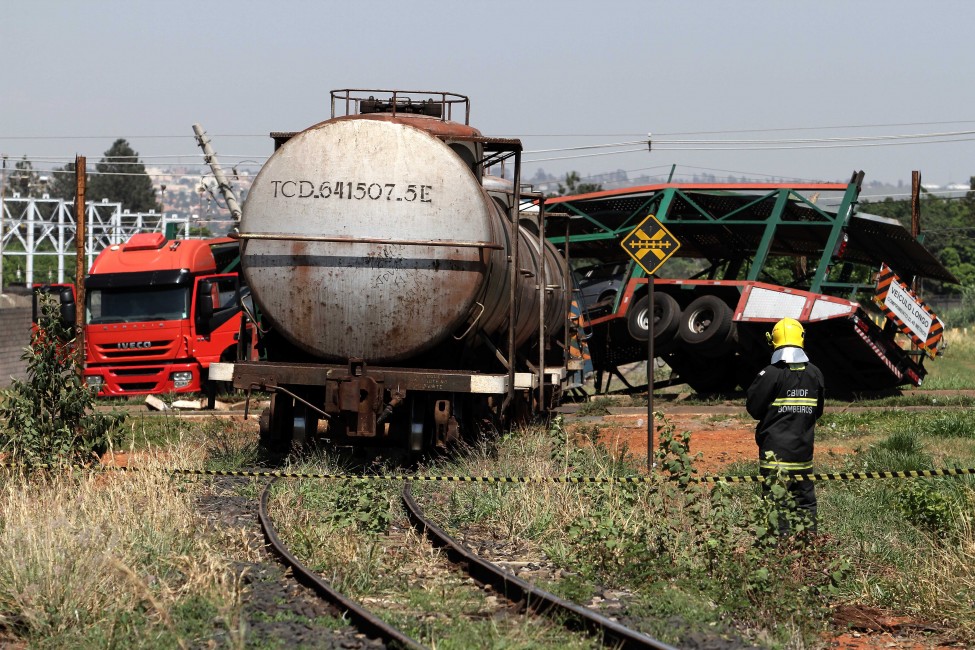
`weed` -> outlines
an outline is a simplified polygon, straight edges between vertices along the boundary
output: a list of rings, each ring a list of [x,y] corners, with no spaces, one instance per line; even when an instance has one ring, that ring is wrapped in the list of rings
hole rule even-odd
[[[0,446],[9,452],[11,460],[31,465],[60,465],[91,462],[110,448],[117,436],[117,430],[125,418],[123,413],[97,413],[94,408],[94,390],[85,386],[80,375],[80,363],[71,346],[70,333],[59,319],[59,307],[52,295],[41,296],[42,316],[21,359],[27,362],[27,381],[14,380],[10,388],[3,391],[0,418],[6,419],[6,429],[0,432]]]
[[[851,461],[854,465],[851,469],[870,471],[890,470],[895,471],[917,471],[930,468],[933,462],[930,455],[925,452],[918,434],[911,431],[899,430],[853,457]]]
[[[577,415],[582,416],[598,416],[605,415],[609,413],[608,407],[614,405],[614,401],[606,397],[599,397],[585,402],[578,410]]]
[[[201,433],[204,438],[208,460],[207,464],[210,469],[226,469],[230,470],[245,466],[252,466],[257,464],[260,457],[260,450],[253,437],[247,434],[238,426],[231,421],[221,420],[214,417],[205,420],[201,429]]]
[[[657,414],[657,428],[660,445],[655,455],[658,472],[648,484],[587,485],[577,488],[586,508],[577,512],[564,532],[564,548],[550,544],[586,580],[638,588],[651,580],[684,587],[692,600],[710,601],[751,621],[790,619],[794,627],[778,633],[815,635],[827,619],[828,603],[849,575],[850,563],[835,545],[822,538],[815,547],[809,544],[808,523],[795,512],[785,476],[770,476],[769,498],[764,499],[755,491],[720,483],[712,489],[693,481],[695,457],[689,453],[686,435],[677,433],[671,423]],[[784,519],[794,534],[783,539],[778,532]],[[570,456],[575,452],[561,452],[558,457]],[[563,444],[556,431],[555,440]]]
[[[953,495],[955,485],[942,480],[917,480],[902,484],[899,488],[896,499],[897,508],[910,523],[938,537],[943,537],[952,531],[959,517],[959,502]]]
[[[948,438],[966,438],[971,439],[975,438],[975,412],[966,409],[961,411],[941,411],[928,418],[923,419],[915,418],[917,428],[923,431],[925,435]]]
[[[116,475],[52,473],[8,477],[0,490],[0,551],[7,560],[0,569],[0,628],[11,627],[32,647],[117,647],[121,645],[156,648],[186,647],[188,639],[200,639],[220,628],[228,635],[235,635],[241,586],[226,555],[245,548],[246,541],[206,537],[194,510],[192,484],[176,481],[161,471]],[[218,613],[222,623],[213,624]]]

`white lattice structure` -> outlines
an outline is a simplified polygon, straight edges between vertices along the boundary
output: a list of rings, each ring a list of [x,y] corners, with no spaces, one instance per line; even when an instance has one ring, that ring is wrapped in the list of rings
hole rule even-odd
[[[34,283],[34,256],[58,256],[57,282],[63,282],[65,257],[74,255],[76,251],[75,237],[77,233],[74,202],[67,202],[62,199],[21,197],[15,193],[13,197],[0,197],[0,278],[2,278],[2,261],[4,257],[26,257],[26,287]],[[122,209],[121,203],[103,202],[86,202],[86,239],[85,250],[88,268],[97,254],[106,247],[127,241],[132,235],[143,232],[165,232],[168,223],[179,223],[184,237],[188,236],[188,219],[153,212],[133,213]]]

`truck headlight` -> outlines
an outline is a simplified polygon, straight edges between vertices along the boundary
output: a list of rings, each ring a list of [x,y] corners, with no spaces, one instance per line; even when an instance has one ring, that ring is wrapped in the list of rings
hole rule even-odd
[[[85,381],[88,386],[95,389],[99,393],[101,389],[104,384],[104,378],[100,375],[85,376]]]
[[[192,372],[186,371],[177,372],[171,373],[170,378],[175,388],[182,388],[188,386],[192,383],[193,377]]]

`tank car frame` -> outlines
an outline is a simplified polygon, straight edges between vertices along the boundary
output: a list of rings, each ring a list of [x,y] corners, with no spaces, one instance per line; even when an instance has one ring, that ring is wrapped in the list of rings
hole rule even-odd
[[[583,361],[575,322],[568,317],[572,290],[567,257],[547,242],[543,196],[521,189],[521,142],[516,139],[484,137],[469,125],[469,98],[449,92],[346,89],[332,92],[332,119],[298,133],[272,133],[276,151],[254,183],[238,230],[243,264],[259,311],[245,317],[271,324],[259,341],[262,360],[219,365],[210,372],[241,390],[270,392],[271,404],[261,418],[262,444],[280,452],[321,432],[332,444],[422,450],[450,443],[468,431],[547,411],[559,403],[565,390],[579,385]],[[312,177],[303,160],[320,156],[321,143],[349,148],[319,166],[344,165],[352,156],[407,157],[394,168],[408,167],[413,148],[432,151],[439,175],[458,184],[471,183],[466,171],[454,172],[457,157],[479,186],[463,195],[479,211],[495,214],[494,237],[444,239],[415,221],[407,233],[390,218],[387,231],[367,233],[346,222],[361,220],[353,213],[325,212],[337,204],[320,201],[308,209],[292,200],[303,191],[300,180],[286,194],[282,179]],[[417,341],[379,320],[362,326],[365,333],[388,337],[380,345],[357,339],[354,327],[336,327],[362,306],[345,304],[355,299],[368,300],[366,295],[350,296],[366,262],[391,251],[417,268],[434,268],[424,279],[422,299],[434,322],[442,301],[462,292],[461,316],[447,324],[406,321],[421,333]],[[319,273],[312,281],[330,278],[346,289],[321,308],[281,310],[276,287],[293,293],[304,272]],[[471,286],[467,276],[452,277],[450,269],[460,268],[459,258],[474,260],[484,287]],[[486,175],[490,167],[501,164],[513,166],[512,182]],[[335,259],[342,255],[341,268],[314,266],[306,260]],[[279,271],[282,250],[295,268],[306,263],[309,269]],[[365,160],[360,168],[390,170],[393,164]],[[383,148],[388,140],[410,141],[389,155]],[[381,304],[388,316],[414,304]],[[436,197],[432,183],[414,191]],[[399,293],[385,293],[385,300],[401,300]],[[432,135],[441,145],[430,145],[425,135]],[[463,123],[449,118],[462,112]],[[386,196],[391,211],[399,206]],[[284,218],[274,211],[284,205]],[[466,214],[448,214],[461,221]]]

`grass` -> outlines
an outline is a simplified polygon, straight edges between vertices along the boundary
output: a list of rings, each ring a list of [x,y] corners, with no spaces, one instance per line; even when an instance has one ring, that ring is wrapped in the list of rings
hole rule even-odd
[[[624,614],[646,626],[644,631],[679,646],[690,634],[738,634],[765,647],[822,647],[831,605],[865,604],[946,626],[956,643],[975,643],[975,532],[975,478],[831,482],[818,487],[822,535],[812,549],[758,545],[754,530],[761,505],[754,486],[738,485],[681,496],[660,486],[517,484],[421,484],[415,488],[428,512],[453,531],[489,528],[536,557],[568,570],[548,588],[582,602],[610,587],[632,593]],[[0,473],[0,644],[12,636],[34,647],[112,647],[123,643],[145,647],[199,647],[216,638],[218,646],[243,647],[250,643],[240,609],[245,592],[233,562],[256,559],[243,541],[207,530],[193,506],[202,483],[148,473],[27,476]],[[590,647],[592,640],[566,633],[556,625],[530,626],[520,617],[494,617],[485,595],[443,569],[436,552],[412,539],[386,535],[389,523],[398,523],[398,483],[290,481],[279,485],[271,506],[275,522],[295,552],[353,595],[380,599],[391,620],[436,647]],[[911,411],[906,400],[885,402],[875,411],[827,413],[816,430],[819,441],[841,440],[854,452],[829,458],[821,470],[916,469],[951,466],[975,467],[975,416],[965,399],[922,394],[911,400],[943,400],[948,409]],[[516,476],[627,476],[642,471],[624,452],[610,453],[589,436],[572,437],[559,427],[531,428],[476,442],[456,456],[417,471],[433,473]],[[163,414],[129,419],[123,449],[159,465],[236,469],[260,464],[253,428],[224,420]],[[962,341],[928,367],[962,374],[965,366]],[[343,469],[328,456],[311,456],[294,469],[333,473]],[[240,486],[241,494],[256,498],[258,484]],[[625,398],[596,406],[634,405]],[[724,473],[753,473],[753,464]]]
[[[241,639],[240,600],[242,585],[231,565],[230,549],[243,557],[249,553],[239,540],[203,533],[193,502],[195,485],[160,472],[105,473],[64,473],[48,475],[0,474],[0,580],[0,626],[36,647],[115,647],[122,645],[155,648],[191,647],[217,634],[234,645]],[[169,462],[191,464],[191,459],[175,454]]]
[[[606,586],[625,586],[635,593],[629,614],[650,622],[645,631],[677,645],[685,635],[702,632],[744,633],[749,640],[771,647],[815,647],[829,623],[829,606],[841,603],[864,603],[948,626],[956,639],[975,641],[975,611],[971,599],[974,561],[971,512],[975,509],[975,481],[966,478],[830,483],[819,487],[822,533],[814,552],[792,549],[768,550],[767,566],[747,554],[747,521],[757,505],[755,488],[747,485],[729,486],[724,501],[699,502],[671,498],[662,511],[660,493],[622,486],[474,485],[422,486],[431,511],[453,531],[485,525],[538,547],[550,561],[576,570],[565,583],[550,586],[557,593],[587,594]],[[860,448],[854,455],[834,459],[836,469],[921,469],[948,464],[975,467],[975,449],[968,412],[887,412],[832,416],[829,436],[855,436]],[[437,471],[519,475],[557,475],[566,472],[604,477],[638,470],[603,450],[535,430],[504,438],[498,446],[471,450],[467,458]],[[706,553],[707,539],[731,541],[739,550],[722,555]],[[758,580],[763,567],[778,569],[779,577]],[[751,569],[743,574],[732,565],[737,562]],[[780,599],[803,607],[782,607]]]
[[[322,574],[340,590],[367,604],[379,602],[378,612],[391,623],[430,646],[440,648],[494,647],[501,648],[596,648],[599,643],[583,635],[568,632],[553,623],[509,614],[497,615],[490,601],[499,598],[472,586],[470,579],[457,570],[448,568],[438,552],[409,531],[390,537],[386,528],[399,511],[399,483],[354,481],[346,483],[296,482],[277,484],[270,508],[278,531],[297,557]],[[334,472],[336,468],[327,457],[311,459],[301,466],[301,471]]]
[[[946,330],[945,337],[946,345],[941,356],[933,360],[929,359],[925,365],[929,372],[922,385],[921,389],[934,390],[968,390],[975,389],[975,331],[965,328],[964,330],[952,329]]]

